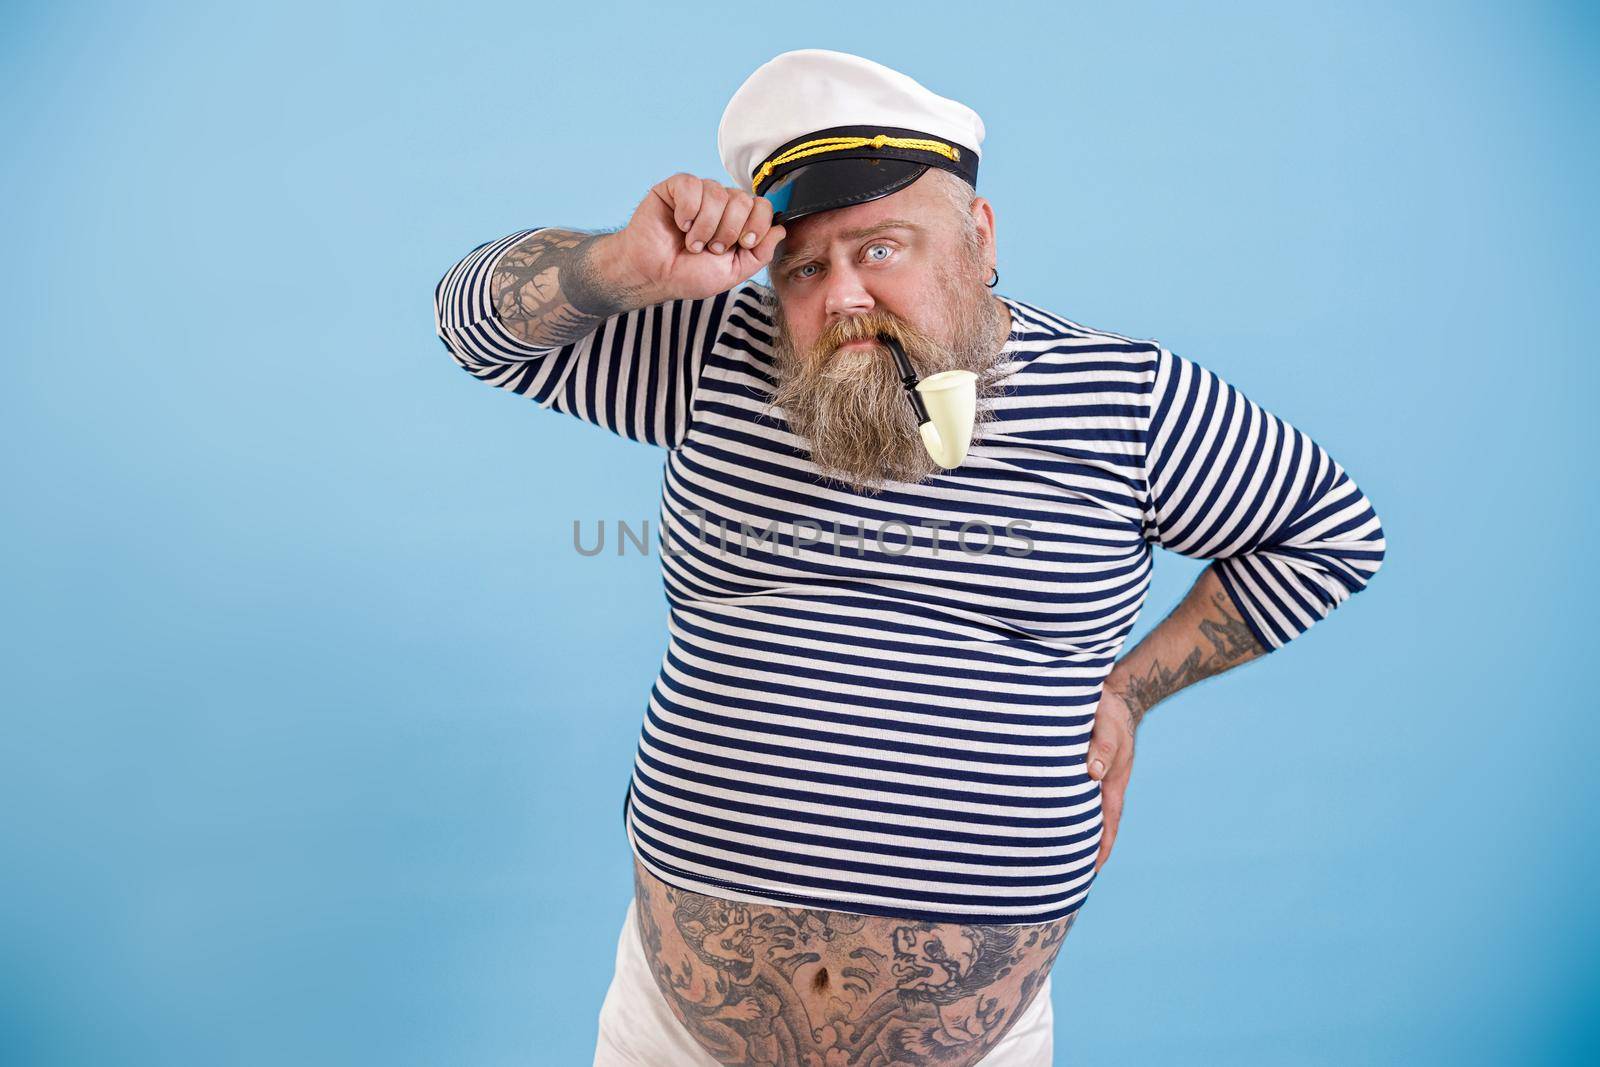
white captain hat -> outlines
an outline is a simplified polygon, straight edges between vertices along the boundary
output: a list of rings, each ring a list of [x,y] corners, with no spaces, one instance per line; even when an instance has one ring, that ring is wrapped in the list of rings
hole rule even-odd
[[[856,55],[819,48],[784,52],[758,67],[735,92],[722,115],[718,133],[718,152],[735,185],[772,201],[775,221],[785,224],[809,214],[874,200],[909,185],[931,165],[956,173],[975,187],[985,124],[968,106],[936,94],[905,74]]]

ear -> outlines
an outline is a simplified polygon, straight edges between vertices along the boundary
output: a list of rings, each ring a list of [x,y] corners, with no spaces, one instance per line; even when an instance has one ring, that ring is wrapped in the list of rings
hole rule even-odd
[[[969,208],[976,223],[980,241],[984,248],[987,258],[986,267],[993,267],[997,261],[996,236],[996,225],[994,212],[991,203],[985,198],[980,196],[974,198]]]

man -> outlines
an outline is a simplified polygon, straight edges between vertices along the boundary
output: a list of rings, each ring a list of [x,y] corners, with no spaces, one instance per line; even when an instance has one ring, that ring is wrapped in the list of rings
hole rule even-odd
[[[718,140],[733,186],[678,173],[655,185],[620,232],[526,229],[474,249],[441,279],[434,298],[439,335],[457,362],[481,380],[666,451],[659,547],[670,606],[668,647],[647,707],[624,814],[636,880],[600,1025],[597,1064],[1040,1065],[1051,1062],[1050,967],[1115,839],[1140,721],[1166,695],[1288,642],[1365,585],[1383,559],[1383,532],[1367,498],[1320,446],[1203,368],[1156,344],[1087,327],[996,293],[996,215],[974,188],[984,125],[974,112],[885,67],[845,53],[802,49],[763,64],[728,103]],[[932,463],[880,331],[899,340],[918,375],[963,368],[977,375],[978,421],[966,462],[948,471]],[[1152,543],[1214,561],[1175,611],[1119,660],[1148,588]]]

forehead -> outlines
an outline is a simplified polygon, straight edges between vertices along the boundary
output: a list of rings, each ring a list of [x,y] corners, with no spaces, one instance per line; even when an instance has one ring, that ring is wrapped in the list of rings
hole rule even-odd
[[[852,234],[898,219],[929,231],[936,229],[941,216],[941,203],[936,186],[919,179],[889,195],[860,204],[820,212],[801,218],[791,226],[785,224],[785,237],[776,250],[778,261],[805,252],[814,252],[836,241],[851,239]]]

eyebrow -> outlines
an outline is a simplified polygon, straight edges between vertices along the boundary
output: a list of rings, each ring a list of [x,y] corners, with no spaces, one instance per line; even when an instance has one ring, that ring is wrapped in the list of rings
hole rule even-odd
[[[891,229],[905,229],[921,233],[923,227],[905,219],[889,219],[867,227],[842,231],[833,240],[855,240]],[[788,250],[776,260],[775,266],[781,273],[798,260],[809,258],[813,253],[812,246],[808,245],[797,249]]]

